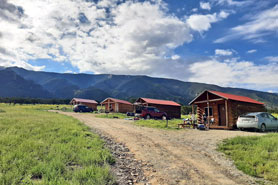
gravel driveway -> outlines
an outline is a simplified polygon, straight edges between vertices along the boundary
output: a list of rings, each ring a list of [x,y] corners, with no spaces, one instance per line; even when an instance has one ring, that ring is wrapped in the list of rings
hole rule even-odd
[[[142,127],[132,124],[132,121],[116,119],[111,119],[97,118],[92,114],[85,114],[66,112],[59,112],[75,118],[83,122],[90,127],[117,142],[124,144],[134,156],[137,160],[141,160],[153,168],[147,167],[143,169],[149,183],[154,184],[213,184],[222,185],[226,184],[230,185],[235,184],[256,184],[255,179],[244,174],[235,168],[232,162],[226,159],[222,153],[216,151],[217,143],[224,139],[238,136],[263,135],[259,133],[235,131],[217,130],[202,131],[190,129],[180,130],[165,130]]]

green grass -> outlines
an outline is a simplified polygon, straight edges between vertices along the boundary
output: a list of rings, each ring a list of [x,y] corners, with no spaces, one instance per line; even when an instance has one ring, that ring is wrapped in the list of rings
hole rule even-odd
[[[98,136],[90,132],[89,129],[76,119],[55,113],[43,111],[57,106],[49,105],[10,105],[0,104],[0,109],[5,111],[0,114],[0,184],[110,184],[114,183],[114,177],[110,174],[109,165],[115,161],[107,149],[105,149],[103,143]]]
[[[154,120],[152,119],[148,120],[140,119],[142,120],[138,120],[134,121],[134,124],[141,126],[153,128],[166,129],[177,129],[178,124],[183,123],[183,119],[176,119],[168,120],[168,127],[166,127],[166,125],[167,121],[165,120]]]
[[[237,168],[241,170],[245,173],[249,175],[266,179],[272,181],[276,184],[278,184],[278,133],[269,134],[264,136],[260,136],[238,137],[226,140],[221,144],[219,146],[219,150],[223,152],[230,158],[233,160]]]
[[[190,118],[190,115],[183,115],[182,114],[181,119],[176,119],[168,120],[168,127],[166,127],[166,120],[156,120],[152,119],[148,120],[142,119],[133,121],[130,123],[133,123],[137,125],[146,127],[164,129],[177,129],[178,124],[183,123],[183,119],[188,118]],[[101,118],[106,118],[113,119],[114,117],[118,117],[119,119],[132,118],[134,117],[131,117],[125,115],[127,114],[118,113],[111,113],[107,114],[102,114],[96,115],[96,117]]]
[[[106,118],[113,119],[114,117],[118,117],[120,119],[128,118],[129,117],[125,115],[127,114],[117,113],[111,113],[107,114],[103,113],[104,114],[100,114],[96,115],[96,117],[101,118]]]
[[[278,113],[272,113],[273,116],[277,118],[278,118]]]

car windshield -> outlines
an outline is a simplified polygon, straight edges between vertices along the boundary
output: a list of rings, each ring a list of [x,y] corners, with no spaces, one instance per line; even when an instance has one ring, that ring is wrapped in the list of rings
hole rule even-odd
[[[244,114],[239,117],[250,118],[255,118],[256,114],[252,113],[246,113],[248,114]]]
[[[276,119],[273,115],[269,114],[267,115],[272,119]]]

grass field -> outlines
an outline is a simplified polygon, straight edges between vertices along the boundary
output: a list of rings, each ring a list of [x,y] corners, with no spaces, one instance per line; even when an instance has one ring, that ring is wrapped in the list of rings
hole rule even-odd
[[[219,150],[223,152],[230,158],[233,160],[238,169],[242,170],[243,172],[252,176],[259,177],[269,180],[274,182],[274,184],[278,184],[278,133],[273,133],[264,136],[258,137],[259,136],[253,137],[237,137],[232,139],[226,140],[219,146]]]
[[[111,174],[109,168],[109,164],[113,164],[114,160],[109,151],[105,149],[103,143],[99,137],[89,131],[87,127],[80,122],[72,118],[55,113],[47,112],[48,109],[55,109],[58,107],[51,105],[12,105],[0,104],[0,184],[114,184],[114,178]]]
[[[156,120],[152,119],[148,120],[141,119],[139,120],[130,122],[140,126],[148,127],[152,128],[169,129],[177,129],[177,125],[180,123],[183,123],[183,119],[185,118],[189,118],[191,116],[189,115],[183,115],[182,114],[181,119],[173,119],[168,121],[168,127],[166,127],[166,120]],[[108,118],[112,119],[116,117],[119,119],[132,118],[134,117],[131,117],[125,115],[127,114],[117,113],[110,113],[108,114],[102,114],[96,115],[96,117],[101,118]]]
[[[168,127],[166,127],[166,122],[167,124],[166,120],[152,120],[154,119],[146,120],[142,119],[140,120],[134,121],[134,124],[141,126],[153,128],[168,129],[177,129],[178,124],[183,123],[183,119],[176,119],[168,120]]]
[[[132,118],[128,116],[125,115],[127,114],[117,113],[111,113],[107,114],[103,113],[104,114],[97,114],[96,117],[101,118],[109,118],[111,119],[116,118],[121,119],[128,118]]]

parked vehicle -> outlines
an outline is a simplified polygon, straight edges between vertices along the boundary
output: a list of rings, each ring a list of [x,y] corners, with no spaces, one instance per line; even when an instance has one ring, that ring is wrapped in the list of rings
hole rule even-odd
[[[135,114],[136,113],[131,112],[127,112],[126,115],[129,116],[133,116],[134,118]]]
[[[270,114],[265,112],[256,112],[254,113],[249,113],[239,116],[238,120],[237,121],[237,127],[242,130],[246,129],[251,128],[264,132],[267,130],[278,130],[278,122],[277,118],[276,118]]]
[[[140,115],[140,117],[147,119],[153,118],[158,119],[164,119],[164,121],[167,117],[167,114],[164,112],[159,111],[157,108],[153,107],[144,107],[142,110],[142,111]]]
[[[76,112],[93,112],[93,109],[88,107],[84,105],[76,105],[73,107],[73,111]]]

